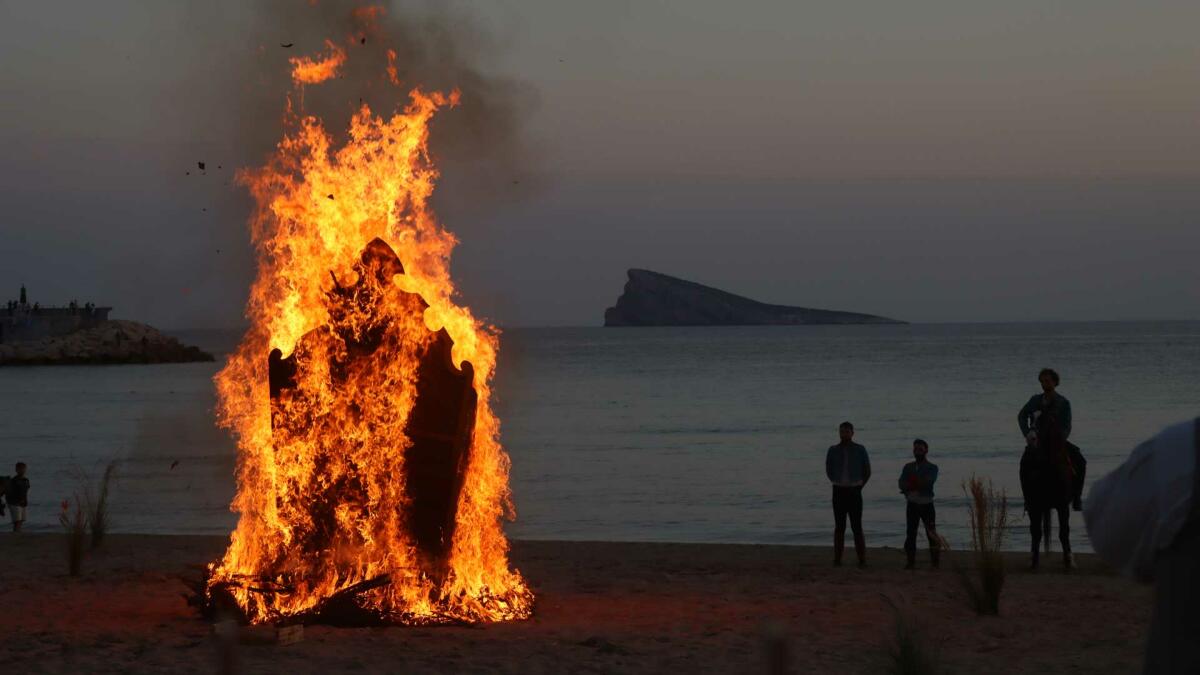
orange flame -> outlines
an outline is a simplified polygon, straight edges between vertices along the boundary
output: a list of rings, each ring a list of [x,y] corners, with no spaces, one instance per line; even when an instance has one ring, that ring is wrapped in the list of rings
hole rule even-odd
[[[397,53],[392,49],[388,49],[387,52],[388,63],[386,70],[390,82],[395,85],[399,85],[400,81],[398,76],[398,72],[396,64],[397,58]]]
[[[346,59],[346,54],[344,50],[336,45],[332,41],[326,40],[325,45],[329,51],[328,55],[320,58],[308,57],[292,57],[288,59],[292,66],[292,73],[293,81],[297,84],[318,84],[334,77],[339,69]]]
[[[386,119],[363,105],[352,118],[346,143],[339,148],[317,118],[288,113],[286,134],[265,167],[238,173],[258,204],[249,226],[260,262],[246,310],[252,326],[216,380],[219,423],[233,431],[239,446],[238,491],[231,507],[241,515],[223,560],[210,568],[209,591],[221,584],[251,622],[271,621],[312,611],[333,595],[387,574],[390,582],[355,596],[358,605],[394,622],[493,621],[528,617],[534,600],[519,573],[509,567],[502,519],[513,516],[507,481],[509,461],[498,440],[499,422],[488,404],[498,345],[497,333],[454,302],[448,259],[457,240],[439,225],[428,205],[438,176],[428,154],[428,124],[439,108],[457,105],[459,95],[411,91],[408,107]],[[403,528],[405,449],[412,445],[404,424],[413,410],[419,353],[443,327],[453,342],[453,365],[471,373],[478,402],[448,549],[447,573],[439,579],[423,572],[412,535]],[[378,315],[373,318],[347,311],[334,316],[328,299],[360,275],[360,251],[378,237],[397,253],[404,272],[377,282]],[[329,325],[352,332],[385,331],[382,354],[331,379],[330,363],[345,355],[348,345]],[[306,369],[296,380],[294,395],[278,404],[271,401],[267,355],[274,348]],[[299,540],[314,533],[309,504],[329,497],[335,529],[316,551],[300,549]],[[318,63],[294,61],[296,83],[314,83]],[[332,72],[346,55],[328,42],[335,54],[321,63],[322,72]],[[413,314],[413,292],[429,307]]]

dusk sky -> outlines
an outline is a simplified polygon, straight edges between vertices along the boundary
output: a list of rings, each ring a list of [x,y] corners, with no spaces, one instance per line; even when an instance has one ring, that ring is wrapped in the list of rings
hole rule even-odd
[[[463,303],[500,325],[598,325],[624,285],[626,268],[645,267],[775,303],[874,313],[912,321],[1200,319],[1200,3],[1091,1],[758,3],[494,1],[388,4],[391,20],[445,28],[461,67],[443,69],[434,57],[412,71],[435,73],[439,88],[462,72],[479,73],[489,108],[452,110],[434,146],[445,175],[438,197],[439,216],[462,241],[452,265]],[[320,50],[320,13],[305,2],[241,3],[33,3],[0,1],[0,294],[13,298],[22,282],[42,304],[91,301],[116,307],[115,315],[170,329],[238,326],[254,263],[245,228],[250,199],[232,179],[234,168],[259,164],[280,130],[288,57]],[[348,111],[356,96],[329,104]]]

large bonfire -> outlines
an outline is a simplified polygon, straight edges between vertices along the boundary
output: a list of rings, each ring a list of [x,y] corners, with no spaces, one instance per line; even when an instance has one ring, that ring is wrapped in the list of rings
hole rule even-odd
[[[455,238],[438,224],[428,205],[438,176],[427,151],[428,123],[440,108],[458,105],[458,95],[413,91],[405,108],[386,118],[362,105],[352,117],[346,142],[340,146],[319,120],[296,109],[290,96],[283,137],[266,166],[239,174],[258,204],[250,225],[259,263],[247,310],[252,327],[217,378],[219,421],[234,432],[239,446],[238,491],[232,506],[241,516],[223,560],[211,566],[204,599],[210,608],[225,606],[254,623],[291,620],[372,621],[401,623],[474,622],[527,618],[533,598],[518,572],[509,567],[501,519],[512,516],[508,488],[508,459],[498,442],[498,421],[488,402],[497,349],[497,335],[455,302],[448,266]],[[335,77],[347,51],[330,41],[325,54],[291,59],[297,90]]]

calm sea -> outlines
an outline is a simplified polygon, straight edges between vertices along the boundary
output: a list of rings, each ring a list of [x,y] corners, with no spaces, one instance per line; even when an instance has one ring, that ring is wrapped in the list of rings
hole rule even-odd
[[[504,332],[495,392],[505,445],[512,458],[512,487],[519,517],[508,529],[517,538],[814,544],[828,543],[832,519],[823,460],[842,420],[852,420],[871,457],[874,475],[865,492],[868,543],[897,546],[902,542],[904,502],[895,482],[916,436],[930,441],[930,459],[942,468],[937,490],[940,530],[956,548],[969,542],[961,482],[972,474],[989,477],[1012,497],[1011,511],[1022,516],[1017,469],[1022,442],[1016,423],[1016,411],[1037,389],[1036,372],[1046,364],[1059,370],[1075,416],[1073,439],[1089,458],[1089,482],[1115,466],[1136,444],[1169,423],[1200,414],[1200,322],[610,329],[590,328],[514,329]],[[219,363],[151,366],[0,368],[0,466],[6,474],[17,459],[31,464],[30,530],[54,529],[60,502],[111,459],[120,461],[112,508],[116,531],[153,533],[226,533],[236,520],[227,508],[234,491],[235,446],[212,422],[212,377]],[[220,353],[232,348],[236,334],[180,333],[185,339]],[[1086,549],[1081,519],[1074,517],[1076,540]],[[1027,534],[1021,530],[1009,546],[1024,548]]]

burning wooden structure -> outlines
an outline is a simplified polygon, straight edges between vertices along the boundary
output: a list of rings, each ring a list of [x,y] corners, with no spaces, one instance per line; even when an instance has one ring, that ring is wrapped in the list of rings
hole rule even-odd
[[[416,397],[404,430],[411,443],[403,452],[403,483],[408,505],[401,522],[417,549],[421,572],[436,580],[444,579],[455,525],[455,515],[473,431],[477,400],[472,383],[473,367],[466,361],[459,370],[451,359],[452,340],[443,328],[421,349],[415,385]],[[415,293],[406,293],[391,286],[394,275],[403,274],[403,266],[393,250],[383,241],[375,238],[362,253],[357,282],[349,287],[336,284],[330,294],[330,314],[335,323],[307,334],[298,345],[300,350],[316,349],[315,343],[335,336],[345,346],[344,350],[324,351],[329,361],[316,367],[328,375],[331,389],[342,389],[347,373],[374,358],[396,351],[386,349],[383,342],[402,338],[391,334],[378,305],[386,292],[403,295],[397,305],[409,309],[415,321],[428,305]],[[319,553],[337,533],[336,507],[355,498],[366,500],[364,481],[355,474],[345,474],[325,492],[312,495],[306,500],[311,518],[298,542],[305,553]],[[300,364],[296,353],[285,359],[277,348],[269,354],[269,376],[273,433],[287,437],[305,432],[296,425],[325,424],[323,419],[296,419],[285,414],[289,397],[296,395]],[[361,327],[346,319],[358,315],[367,318]]]
[[[454,302],[447,261],[455,239],[438,225],[427,205],[437,176],[426,147],[429,120],[440,106],[455,105],[458,97],[412,91],[410,106],[388,118],[376,116],[364,105],[353,118],[345,145],[338,148],[317,119],[288,114],[289,131],[267,166],[238,175],[259,204],[250,229],[259,254],[259,272],[247,307],[252,329],[217,378],[220,422],[233,431],[239,443],[238,492],[232,507],[242,515],[224,558],[208,567],[197,602],[207,612],[230,611],[250,623],[329,622],[341,624],[479,622],[527,618],[534,599],[517,571],[509,568],[501,519],[512,515],[507,486],[508,459],[498,443],[498,422],[488,403],[497,346],[497,335]],[[316,70],[311,59],[295,64],[306,87],[334,74],[346,55],[339,49]]]
[[[336,412],[292,414],[297,407],[315,410],[300,384],[313,376],[323,379],[320,391],[354,396],[348,383],[356,373],[387,371],[376,361],[406,350],[397,343],[405,338],[383,308],[391,306],[407,312],[403,325],[419,324],[427,304],[418,294],[402,291],[393,280],[404,272],[400,259],[388,244],[378,237],[365,248],[354,270],[358,279],[345,286],[335,278],[327,297],[330,324],[306,333],[286,359],[278,348],[267,355],[272,435],[283,446],[311,434],[313,429],[334,429],[340,420]],[[410,570],[440,589],[451,572],[451,549],[457,522],[457,510],[472,444],[478,400],[473,384],[474,368],[466,360],[457,368],[452,359],[453,340],[443,327],[416,346],[418,357],[412,406],[403,428],[409,443],[401,452],[403,473],[392,477],[403,484],[404,507],[398,520],[403,538],[415,545],[415,568]],[[296,592],[305,571],[287,568],[287,560],[322,561],[332,545],[349,536],[351,548],[364,546],[364,533],[340,531],[338,510],[348,504],[365,507],[370,501],[370,478],[351,467],[333,470],[330,464],[355,454],[344,447],[348,439],[339,439],[339,447],[316,458],[321,473],[336,477],[314,492],[297,491],[297,506],[307,517],[294,521],[292,545],[275,573],[209,583],[204,603],[208,612],[221,608],[236,612],[235,589],[242,589],[268,601]],[[359,598],[393,583],[388,573],[347,585],[299,614],[283,620],[328,622],[345,626],[397,620]],[[402,616],[398,620],[421,620]]]

